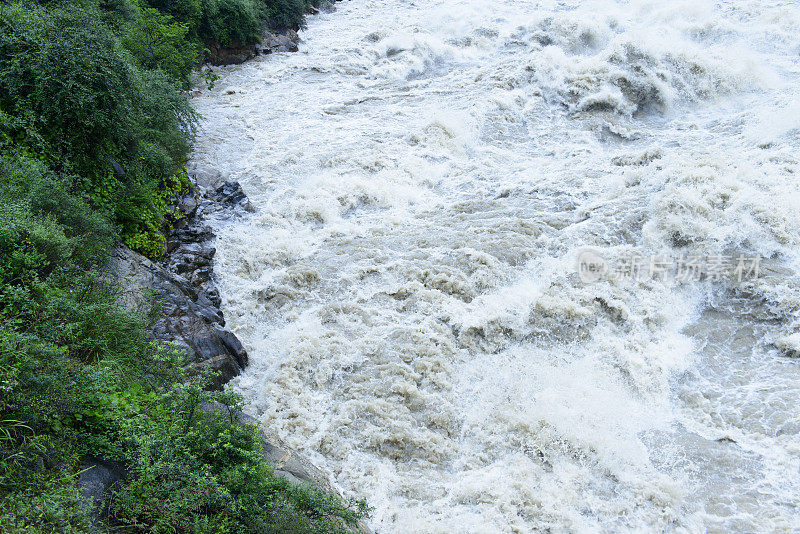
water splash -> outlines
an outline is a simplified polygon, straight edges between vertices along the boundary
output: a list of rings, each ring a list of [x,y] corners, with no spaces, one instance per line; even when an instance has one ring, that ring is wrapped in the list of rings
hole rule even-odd
[[[572,2],[516,0],[422,2],[361,0],[340,4],[338,13],[312,18],[301,53],[266,57],[226,71],[218,87],[195,99],[205,119],[193,162],[242,183],[257,211],[242,221],[217,221],[217,273],[229,324],[246,344],[253,363],[231,386],[248,397],[255,415],[327,470],[344,493],[369,499],[378,532],[500,532],[629,530],[726,531],[790,531],[799,529],[800,416],[791,407],[800,385],[799,360],[783,357],[800,328],[798,150],[800,123],[791,117],[800,85],[800,11],[793,2],[738,0],[734,2]],[[575,271],[576,255],[590,246],[612,261],[632,252],[671,255],[748,253],[770,259],[767,273],[743,284],[724,281],[605,280],[584,285]]]

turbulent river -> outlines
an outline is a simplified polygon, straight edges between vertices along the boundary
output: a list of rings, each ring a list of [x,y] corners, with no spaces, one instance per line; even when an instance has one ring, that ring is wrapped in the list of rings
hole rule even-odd
[[[243,218],[213,221],[218,235],[216,272],[228,322],[250,351],[252,364],[231,386],[246,397],[255,416],[326,471],[344,495],[365,498],[374,509],[370,525],[379,533],[444,533],[648,531],[710,532],[800,530],[800,130],[800,4],[776,0],[702,1],[348,0],[334,13],[311,17],[299,53],[265,56],[241,66],[224,68],[215,87],[194,98],[204,119],[192,165],[241,182],[255,209]]]

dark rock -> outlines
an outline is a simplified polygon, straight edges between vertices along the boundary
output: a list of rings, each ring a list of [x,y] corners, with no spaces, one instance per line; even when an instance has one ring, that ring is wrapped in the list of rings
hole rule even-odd
[[[108,270],[118,281],[122,288],[121,299],[129,307],[142,309],[152,305],[148,295],[153,293],[162,315],[151,328],[151,334],[157,339],[171,342],[186,350],[190,360],[189,367],[198,372],[207,369],[219,372],[219,376],[214,380],[213,387],[219,389],[229,380],[242,372],[242,363],[247,361],[246,353],[235,335],[223,329],[224,323],[223,315],[212,299],[201,289],[191,283],[184,277],[174,273],[123,246],[119,246],[114,250]]]
[[[254,50],[257,55],[267,55],[272,53],[274,51],[269,47],[268,43],[261,42],[255,45]]]
[[[325,13],[332,13],[336,11],[336,7],[334,3],[333,2],[325,1],[320,4],[319,8],[318,8],[320,12]]]
[[[114,174],[118,177],[123,177],[127,174],[126,173],[123,167],[115,160],[111,158],[109,158],[109,162],[111,163]]]
[[[182,243],[189,243],[210,241],[213,237],[213,232],[209,226],[205,225],[201,226],[195,220],[193,225],[182,228],[173,230],[172,237],[177,239]]]
[[[184,195],[178,199],[178,204],[177,208],[183,217],[188,218],[194,217],[200,204],[200,200],[199,195],[195,189]]]
[[[240,184],[237,182],[228,181],[219,186],[212,192],[206,194],[206,198],[211,202],[204,207],[208,213],[227,209],[232,211],[233,214],[241,214],[242,211],[247,212],[252,212],[253,208],[246,195],[243,191]]]
[[[207,323],[214,325],[225,326],[224,316],[219,308],[213,305],[213,303],[203,295],[203,299],[206,302],[202,304],[196,304],[196,307],[193,307],[193,311],[208,322]],[[239,359],[236,353],[232,353],[238,360]],[[223,339],[223,344],[227,345]],[[229,334],[229,332],[225,331],[224,332]]]
[[[225,182],[214,191],[211,198],[222,204],[233,205],[238,204],[247,198],[238,182]]]
[[[166,247],[166,253],[168,254],[172,252],[178,248],[181,244],[181,240],[176,237],[172,237],[167,240]]]
[[[279,32],[280,35],[283,35],[289,38],[292,42],[297,43],[301,42],[299,35],[296,30],[290,29],[284,29]]]
[[[194,360],[189,366],[199,373],[209,369],[217,373],[212,382],[212,389],[219,390],[232,378],[241,374],[242,369],[239,365],[237,359],[229,352],[227,347],[217,335],[218,330],[213,328],[205,329],[196,329],[197,324],[193,322],[187,322],[178,326],[178,331],[182,334],[187,346],[194,355]]]
[[[128,307],[145,309],[153,304],[151,294],[154,298],[160,317],[151,328],[151,334],[157,339],[170,342],[187,352],[190,361],[188,366],[198,372],[209,369],[220,372],[212,386],[220,388],[233,377],[238,375],[248,362],[248,356],[239,339],[232,333],[224,329],[225,321],[220,307],[221,298],[213,282],[213,260],[216,254],[213,231],[203,220],[209,213],[219,216],[232,216],[251,209],[249,201],[238,182],[224,182],[212,191],[201,194],[197,187],[178,201],[178,207],[185,216],[182,225],[173,229],[167,239],[167,255],[162,263],[157,264],[123,246],[114,249],[109,266],[109,273],[117,279],[122,290],[121,299]]]
[[[213,288],[206,292],[206,297],[211,301],[214,306],[219,307],[221,306],[221,298],[217,289]]]
[[[89,456],[84,462],[78,480],[83,496],[87,498],[93,498],[97,501],[102,501],[107,497],[109,490],[128,476],[123,463],[118,462],[103,460]]]
[[[216,43],[207,43],[209,52],[209,62],[213,65],[224,65],[241,64],[255,56],[254,48],[250,45],[244,45],[240,40],[234,40],[229,47],[223,47]]]
[[[247,353],[239,339],[229,331],[221,329],[217,329],[216,333],[223,342],[228,350],[228,352],[236,357],[237,361],[242,368],[246,367],[249,363],[249,358]]]
[[[213,273],[211,268],[206,268],[202,269],[199,269],[191,273],[191,282],[195,285],[201,285],[206,284],[211,282]]]

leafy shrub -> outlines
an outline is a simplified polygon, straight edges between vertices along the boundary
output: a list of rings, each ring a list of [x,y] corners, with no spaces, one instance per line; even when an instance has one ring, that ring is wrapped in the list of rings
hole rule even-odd
[[[0,283],[7,285],[21,285],[37,279],[46,278],[60,262],[67,260],[69,255],[69,243],[61,227],[51,218],[40,218],[33,216],[25,206],[15,205],[2,205],[0,209]]]
[[[246,43],[255,42],[260,36],[264,27],[265,7],[259,0],[202,0],[202,18],[199,33],[202,38],[215,41],[223,46],[229,46],[235,41]]]
[[[185,25],[192,30],[195,30],[200,20],[202,13],[202,9],[201,0],[146,0],[149,6],[170,15],[177,21]]]
[[[97,0],[97,5],[104,20],[114,32],[120,32],[124,25],[133,21],[139,14],[139,0]],[[91,0],[76,0],[85,4],[87,9],[91,9],[95,6],[91,5]]]
[[[24,2],[0,6],[0,108],[24,120],[26,128],[36,132],[30,138],[36,151],[46,155],[49,160],[72,164],[76,171],[92,176],[103,176],[109,167],[108,158],[120,150],[135,144],[135,134],[131,119],[134,109],[131,91],[135,75],[122,49],[96,12],[72,7],[45,10]]]
[[[90,268],[104,257],[104,251],[114,242],[114,231],[108,220],[108,214],[89,205],[86,199],[71,193],[76,180],[73,176],[60,177],[49,169],[42,161],[21,154],[19,150],[7,149],[5,157],[0,157],[0,197],[9,209],[14,205],[19,210],[24,208],[30,216],[49,218],[61,226],[64,235],[70,242],[70,261],[82,268]],[[4,145],[0,141],[0,149]]]
[[[297,30],[302,28],[305,24],[304,18],[306,9],[306,2],[303,0],[264,0],[266,7],[266,16],[271,27],[276,28],[289,28]]]
[[[173,416],[155,421],[144,416],[132,422],[132,428],[147,428],[148,432],[134,431],[130,436],[136,460],[131,481],[117,495],[112,505],[112,514],[123,524],[147,525],[154,531],[238,533],[293,532],[343,532],[365,514],[364,504],[356,502],[345,503],[314,488],[295,485],[275,475],[262,455],[260,434],[254,426],[237,424],[235,415],[240,409],[241,399],[231,394],[205,392],[196,381],[171,390],[164,400],[167,411]],[[228,408],[222,413],[200,410],[211,401],[217,401]]]
[[[123,42],[126,48],[131,51],[138,66],[142,69],[151,71],[160,70],[182,88],[188,88],[190,83],[190,73],[199,60],[199,46],[187,39],[190,29],[188,25],[174,22],[171,16],[151,8],[143,8],[140,15],[127,26]]]
[[[124,197],[117,202],[117,217],[123,224],[122,240],[130,248],[152,258],[157,258],[163,255],[165,248],[166,240],[162,231],[162,225],[179,218],[177,212],[171,207],[170,202],[180,193],[189,187],[188,177],[184,170],[179,172],[167,178],[156,188],[147,183],[129,183]]]
[[[141,251],[158,255],[153,235],[160,228],[165,214],[157,199],[166,180],[180,170],[190,148],[196,117],[186,97],[175,88],[168,75],[186,78],[194,47],[180,48],[178,40],[185,36],[185,28],[172,24],[161,24],[165,19],[151,13],[155,26],[162,31],[160,47],[142,58],[142,68],[137,68],[97,10],[85,5],[61,7],[45,10],[24,2],[0,5],[0,109],[5,111],[1,126],[7,139],[41,156],[49,165],[72,171],[76,185],[89,194],[95,204],[107,210],[123,229]],[[144,202],[138,214],[123,206],[131,196]],[[118,161],[125,172],[121,178],[112,172],[112,161]],[[148,22],[141,27],[133,23],[131,36],[146,31]]]
[[[64,533],[95,532],[99,531],[93,520],[91,503],[83,498],[76,484],[75,477],[69,476],[46,478],[34,476],[25,490],[0,496],[0,526],[4,532],[12,532],[17,534]]]

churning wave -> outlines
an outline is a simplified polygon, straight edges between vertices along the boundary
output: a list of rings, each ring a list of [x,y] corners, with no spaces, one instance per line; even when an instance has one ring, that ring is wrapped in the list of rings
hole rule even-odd
[[[301,53],[266,57],[225,71],[219,87],[196,98],[205,121],[193,162],[241,182],[257,210],[243,220],[217,221],[217,272],[229,324],[246,344],[254,363],[232,386],[249,400],[255,415],[324,468],[344,494],[366,498],[374,510],[372,525],[377,532],[702,531],[791,531],[800,529],[800,416],[794,406],[800,390],[800,195],[798,189],[800,8],[793,2],[760,0],[664,2],[490,0],[468,1],[353,0],[311,21]],[[588,246],[616,266],[629,257],[762,257],[760,276],[740,281],[729,278],[607,277],[589,285],[577,275],[576,259]]]

